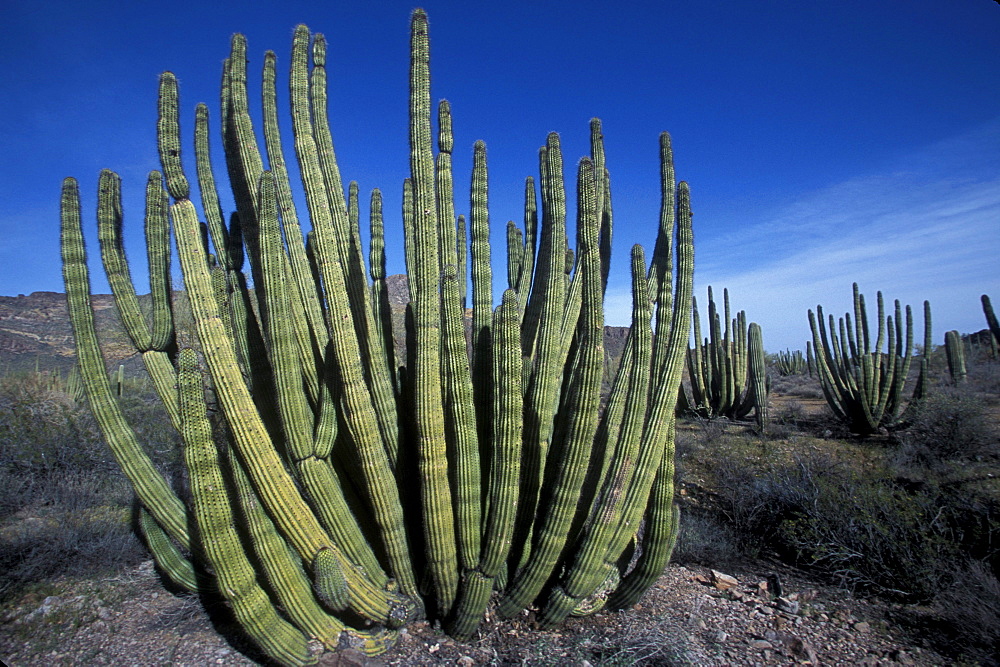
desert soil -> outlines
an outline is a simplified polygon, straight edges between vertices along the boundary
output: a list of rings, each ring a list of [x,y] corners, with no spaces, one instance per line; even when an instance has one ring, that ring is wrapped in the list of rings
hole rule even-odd
[[[793,572],[762,565],[753,570],[726,572],[739,583],[726,590],[718,590],[726,583],[707,569],[671,565],[653,588],[631,609],[572,619],[557,631],[543,632],[534,629],[532,613],[504,622],[490,620],[481,625],[479,639],[465,644],[452,640],[427,623],[416,623],[401,632],[394,646],[380,657],[368,658],[352,650],[324,654],[322,663],[333,665],[657,665],[946,665],[950,662],[899,629],[892,605],[852,597],[843,590],[823,587]],[[199,598],[168,592],[149,561],[116,576],[102,579],[62,579],[0,611],[0,658],[8,667],[71,665],[252,665],[268,663],[241,641],[222,607],[207,613]],[[782,598],[774,598],[774,576],[768,588],[768,576],[778,574]]]

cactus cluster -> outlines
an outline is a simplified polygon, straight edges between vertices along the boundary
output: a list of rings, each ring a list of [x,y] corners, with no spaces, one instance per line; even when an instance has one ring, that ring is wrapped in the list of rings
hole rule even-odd
[[[779,351],[775,356],[774,361],[774,365],[779,374],[783,376],[800,375],[807,372],[811,373],[811,344],[807,342],[807,354],[804,356],[801,350],[791,351],[787,349],[783,352]]]
[[[728,290],[724,290],[724,315],[718,313],[711,286],[708,290],[708,314],[709,336],[703,339],[699,313],[696,300],[692,297],[692,319],[695,346],[687,350],[687,368],[691,396],[683,395],[681,407],[706,418],[723,417],[740,421],[753,413],[757,429],[763,430],[767,422],[767,405],[770,386],[765,364],[765,356],[760,326],[755,323],[747,324],[745,311],[740,311],[735,318],[731,317]]]
[[[869,435],[897,425],[903,413],[905,397],[904,388],[913,358],[914,330],[912,311],[908,304],[905,309],[905,339],[901,303],[895,300],[894,315],[886,315],[881,291],[877,295],[876,341],[872,344],[870,325],[864,298],[855,282],[853,288],[853,323],[850,312],[839,319],[839,335],[833,315],[829,315],[829,327],[825,324],[822,306],[808,312],[816,357],[815,362],[825,398],[836,416],[846,423],[853,433]],[[924,301],[924,352],[920,360],[920,372],[909,401],[912,405],[927,393],[929,358],[927,351],[932,348],[930,304]]]
[[[140,526],[161,570],[182,587],[224,596],[246,634],[276,662],[293,665],[313,663],[321,647],[353,646],[372,654],[385,649],[400,626],[419,617],[437,618],[454,637],[471,638],[490,604],[505,617],[537,604],[543,627],[602,607],[631,605],[661,574],[676,538],[679,518],[673,499],[674,418],[690,323],[693,258],[689,188],[675,181],[669,135],[660,137],[662,207],[653,257],[647,267],[641,246],[632,248],[633,321],[624,355],[604,411],[600,410],[604,295],[610,262],[611,200],[600,122],[591,123],[591,154],[577,163],[575,252],[570,250],[562,151],[554,132],[540,150],[539,207],[534,179],[527,179],[523,229],[509,226],[507,288],[493,309],[485,144],[475,144],[468,231],[455,206],[450,108],[443,102],[437,108],[437,152],[432,131],[427,17],[418,9],[411,18],[410,175],[404,184],[405,257],[411,297],[406,313],[406,359],[396,359],[386,285],[381,194],[371,193],[369,269],[362,255],[357,185],[344,187],[327,118],[326,41],[300,25],[293,36],[290,89],[295,151],[312,230],[305,234],[294,201],[279,133],[273,52],[264,60],[263,153],[257,143],[247,101],[246,42],[237,34],[224,66],[221,129],[236,212],[224,217],[208,148],[208,110],[199,104],[195,122],[195,161],[204,222],[196,209],[181,159],[177,79],[168,71],[160,81],[158,139],[162,171],[149,174],[145,225],[153,309],[149,319],[140,311],[123,251],[119,177],[102,171],[98,215],[103,262],[126,328],[183,440],[191,493],[179,492],[159,473],[115,401],[93,326],[77,182],[66,178],[61,201],[64,275],[81,371],[92,410],[141,503]],[[170,220],[196,331],[194,345],[180,344],[169,299]],[[471,265],[472,343],[465,334],[465,282]]]

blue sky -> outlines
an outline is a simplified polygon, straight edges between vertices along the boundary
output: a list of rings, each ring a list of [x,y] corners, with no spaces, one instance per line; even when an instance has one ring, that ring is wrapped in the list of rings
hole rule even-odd
[[[606,320],[613,325],[628,323],[628,248],[635,242],[651,248],[659,208],[657,138],[662,129],[672,133],[678,177],[691,182],[696,236],[696,294],[703,299],[707,285],[730,290],[734,306],[762,325],[766,349],[802,348],[809,335],[805,310],[819,305],[837,315],[848,308],[853,280],[873,299],[877,289],[919,309],[924,298],[932,303],[936,343],[949,328],[967,332],[985,327],[979,294],[1000,295],[1000,5],[994,0],[851,0],[829,3],[734,0],[490,3],[429,0],[433,97],[451,100],[456,132],[455,164],[458,210],[465,213],[473,141],[487,142],[495,267],[502,266],[503,229],[508,219],[521,220],[523,178],[537,172],[537,150],[552,129],[561,133],[570,175],[575,159],[588,151],[588,119],[602,118],[615,206],[615,259]],[[301,22],[326,35],[330,45],[331,118],[341,170],[365,192],[383,189],[390,237],[390,271],[402,272],[398,194],[408,170],[406,108],[409,3],[256,2],[91,3],[1,0],[0,85],[0,145],[5,150],[0,165],[0,295],[62,290],[58,253],[58,200],[61,178],[73,175],[82,183],[92,262],[98,259],[94,218],[97,173],[107,166],[123,176],[129,253],[137,266],[142,261],[142,195],[146,173],[155,167],[156,76],[167,68],[179,76],[184,129],[190,134],[197,101],[217,110],[220,69],[232,32],[247,34],[253,82],[266,49],[275,50],[284,76],[293,26]],[[93,271],[94,291],[108,290],[102,276]]]

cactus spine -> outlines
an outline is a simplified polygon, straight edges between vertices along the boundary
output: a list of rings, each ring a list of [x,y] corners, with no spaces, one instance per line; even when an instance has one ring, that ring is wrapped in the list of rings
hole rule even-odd
[[[295,666],[317,661],[310,637],[331,649],[344,643],[375,654],[391,643],[396,627],[429,614],[459,638],[473,637],[494,592],[505,615],[539,603],[545,625],[610,604],[629,605],[657,578],[669,558],[679,521],[673,501],[673,421],[690,320],[693,256],[689,189],[675,180],[668,134],[660,139],[662,208],[653,257],[647,268],[641,247],[632,250],[633,326],[606,411],[599,410],[603,355],[603,307],[612,238],[610,183],[599,120],[591,121],[591,154],[578,163],[576,248],[567,247],[567,199],[559,137],[551,133],[540,153],[540,221],[534,179],[526,180],[523,232],[513,225],[508,237],[508,287],[498,308],[492,306],[485,144],[475,144],[467,249],[465,217],[455,214],[450,107],[438,105],[437,156],[433,153],[427,15],[417,9],[411,21],[410,176],[404,184],[405,253],[411,293],[405,370],[397,369],[387,294],[381,196],[371,193],[369,276],[361,259],[359,187],[344,189],[326,116],[325,40],[300,25],[293,37],[290,90],[295,152],[313,231],[304,239],[278,134],[274,54],[263,59],[265,167],[248,112],[245,40],[237,34],[223,69],[222,102],[226,166],[237,209],[225,223],[208,148],[208,107],[196,107],[195,163],[205,222],[200,223],[181,158],[177,81],[169,71],[161,77],[157,130],[162,171],[149,174],[146,217],[153,306],[152,322],[141,313],[123,251],[119,181],[111,171],[102,173],[99,213],[103,262],[128,331],[184,441],[193,495],[187,504],[171,491],[121,415],[94,333],[76,182],[66,179],[61,207],[64,272],[83,385],[109,445],[135,487],[141,503],[140,525],[160,567],[176,582],[191,589],[212,588],[226,596],[245,632],[275,661]],[[197,336],[180,351],[169,303],[169,214]],[[464,284],[472,273],[473,345],[466,347]],[[643,520],[647,526],[637,567],[629,570],[624,558]],[[203,388],[213,388],[220,409],[211,420]],[[243,263],[253,275],[255,290],[249,290]],[[760,338],[751,325],[750,348]]]

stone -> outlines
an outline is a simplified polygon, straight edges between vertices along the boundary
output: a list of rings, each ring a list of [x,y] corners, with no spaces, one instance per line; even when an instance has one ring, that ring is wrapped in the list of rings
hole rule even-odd
[[[798,601],[790,599],[786,597],[777,597],[775,600],[775,606],[778,610],[788,614],[798,614],[800,606]]]
[[[738,580],[733,576],[714,570],[710,570],[710,581],[712,586],[719,590],[727,590],[735,587],[739,585]]]
[[[764,650],[773,649],[773,645],[769,641],[762,639],[751,641],[750,645],[752,649],[759,650]]]
[[[895,662],[904,665],[914,665],[915,663],[911,656],[901,649],[897,649],[890,652],[889,658]]]
[[[852,626],[855,631],[861,633],[866,633],[870,631],[871,627],[869,623],[863,621],[856,623]]]

